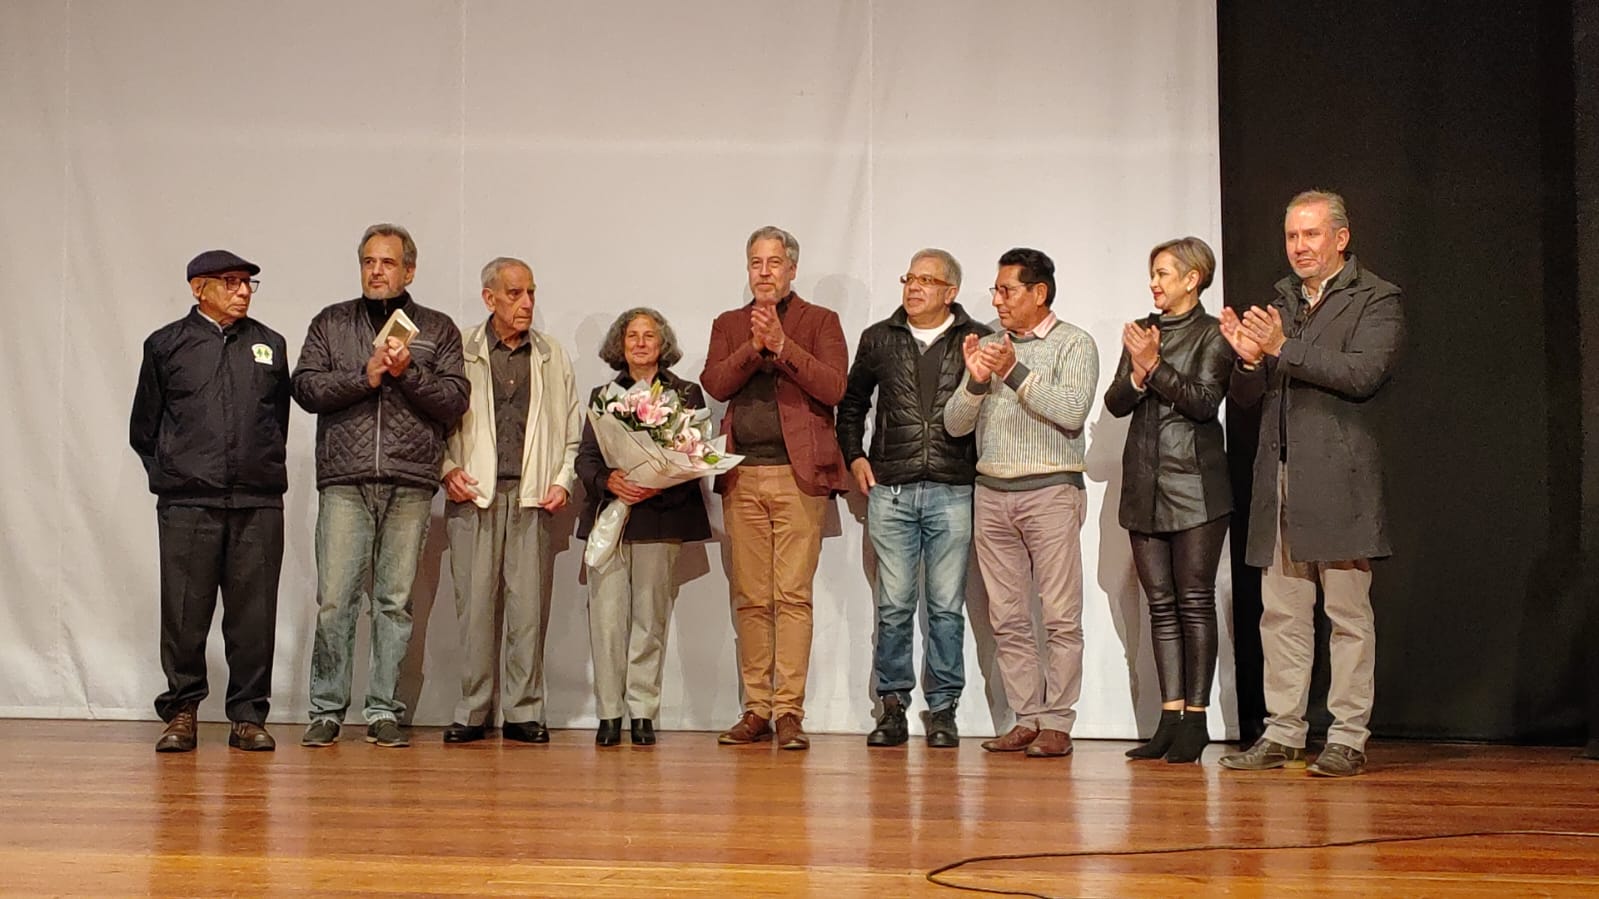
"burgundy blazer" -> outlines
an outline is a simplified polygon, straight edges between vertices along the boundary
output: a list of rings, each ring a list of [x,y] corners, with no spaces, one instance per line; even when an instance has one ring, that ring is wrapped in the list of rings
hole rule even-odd
[[[806,302],[793,293],[782,322],[785,338],[783,353],[771,361],[777,374],[776,396],[785,445],[797,484],[805,494],[823,496],[848,490],[850,482],[834,430],[834,408],[845,392],[849,353],[839,318],[832,310]],[[720,314],[713,323],[707,360],[699,380],[706,394],[727,403],[761,367],[764,358],[750,343],[752,302]],[[740,472],[737,468],[717,480],[716,491],[726,493]],[[729,436],[729,451],[738,452],[731,439],[733,408],[729,407],[720,432]]]

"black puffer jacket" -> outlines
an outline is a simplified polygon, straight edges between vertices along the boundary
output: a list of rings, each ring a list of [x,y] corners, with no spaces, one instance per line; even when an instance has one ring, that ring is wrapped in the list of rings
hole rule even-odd
[[[904,308],[897,309],[889,318],[864,330],[847,381],[846,392],[838,407],[836,433],[846,464],[867,455],[877,482],[892,485],[924,480],[952,484],[973,484],[976,474],[976,450],[974,436],[951,437],[943,426],[945,403],[966,375],[962,346],[966,334],[988,335],[990,328],[973,321],[957,302],[950,308],[955,320],[928,351],[938,360],[936,390],[921,390],[922,350],[910,330]],[[864,429],[874,390],[877,394],[877,408],[870,454],[863,451]]]
[[[1131,360],[1125,348],[1105,398],[1106,407],[1116,418],[1133,414],[1124,448],[1119,524],[1127,530],[1142,533],[1162,533],[1190,529],[1231,512],[1232,504],[1223,428],[1216,415],[1227,390],[1234,354],[1219,330],[1219,321],[1198,305],[1178,319],[1160,319],[1160,361],[1147,379],[1143,394],[1130,385]]]
[[[461,332],[447,315],[424,307],[402,294],[404,310],[420,330],[409,346],[413,361],[399,378],[385,374],[378,388],[368,386],[365,368],[376,334],[362,298],[331,305],[320,312],[311,323],[292,378],[293,398],[307,411],[318,415],[316,449],[318,487],[386,480],[405,485],[438,488],[446,435],[467,408],[470,388],[463,369]]]
[[[143,358],[130,419],[130,442],[145,467],[151,491],[160,497],[158,505],[180,504],[219,507],[281,507],[286,486],[285,447],[289,414],[289,377],[285,341],[278,333],[253,319],[245,317],[221,329],[193,307],[189,315],[154,332],[144,343]]]

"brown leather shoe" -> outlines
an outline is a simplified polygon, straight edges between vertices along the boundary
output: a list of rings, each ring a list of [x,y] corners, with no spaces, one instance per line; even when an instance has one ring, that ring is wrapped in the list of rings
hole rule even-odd
[[[803,731],[800,720],[795,714],[786,714],[778,717],[776,724],[776,737],[779,748],[785,750],[805,750],[809,748],[810,742],[808,737]]]
[[[1043,729],[1027,747],[1024,753],[1029,757],[1058,757],[1070,755],[1074,749],[1069,734],[1062,731],[1050,729]]]
[[[981,745],[983,749],[993,752],[1010,752],[1021,751],[1027,748],[1039,734],[1038,730],[1018,724],[1005,734],[997,738],[985,741]]]
[[[772,731],[769,720],[751,711],[746,711],[737,723],[718,736],[718,743],[724,745],[738,745],[768,741],[772,738]]]
[[[192,752],[197,746],[196,725],[197,706],[189,705],[179,709],[167,724],[155,746],[156,752]]]
[[[275,751],[275,740],[263,726],[250,722],[233,722],[228,739],[229,746],[245,751]]]

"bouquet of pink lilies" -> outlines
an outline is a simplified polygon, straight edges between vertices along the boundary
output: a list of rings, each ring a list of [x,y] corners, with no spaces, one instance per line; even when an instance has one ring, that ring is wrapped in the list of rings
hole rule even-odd
[[[692,479],[720,474],[735,467],[744,457],[725,452],[725,436],[713,437],[709,409],[686,408],[677,393],[657,383],[624,388],[613,382],[602,389],[587,413],[597,441],[608,466],[621,471],[627,480],[642,487],[664,489]],[[612,500],[599,514],[590,533],[584,557],[587,565],[598,568],[616,552],[631,506],[620,498]]]

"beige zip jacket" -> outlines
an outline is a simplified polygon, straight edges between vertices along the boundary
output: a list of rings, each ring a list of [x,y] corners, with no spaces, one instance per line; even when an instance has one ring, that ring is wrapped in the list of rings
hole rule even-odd
[[[529,384],[530,402],[527,418],[518,504],[524,507],[537,506],[550,486],[561,486],[571,498],[576,480],[575,461],[585,418],[579,405],[571,362],[564,350],[550,338],[530,328],[529,335],[533,353]],[[441,476],[459,467],[477,481],[475,504],[488,509],[498,474],[492,375],[489,356],[488,321],[463,332],[462,347],[465,372],[471,388],[469,407],[448,436]]]

